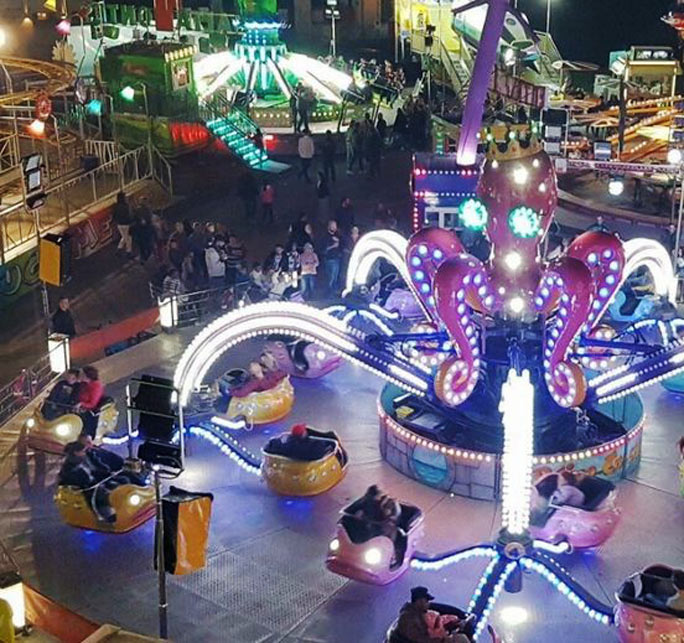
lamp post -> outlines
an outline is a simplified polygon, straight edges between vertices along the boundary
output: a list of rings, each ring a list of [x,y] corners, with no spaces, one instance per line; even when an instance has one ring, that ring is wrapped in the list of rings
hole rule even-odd
[[[550,35],[551,12],[551,1],[553,0],[546,0],[547,5],[546,16],[546,33]]]
[[[136,84],[136,85],[140,87],[142,92],[144,107],[147,123],[147,134],[149,155],[151,161],[152,147],[152,128],[146,84],[142,81]],[[127,85],[120,90],[119,94],[123,100],[129,103],[135,101],[135,86]]]

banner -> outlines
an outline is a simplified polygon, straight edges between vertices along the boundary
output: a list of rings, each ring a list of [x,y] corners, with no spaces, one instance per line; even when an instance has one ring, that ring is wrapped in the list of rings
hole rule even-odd
[[[34,248],[7,263],[0,266],[0,309],[7,308],[14,304],[17,300],[39,285],[39,272],[38,249]],[[103,248],[112,241],[113,237],[112,207],[108,207],[93,214],[87,219],[69,228],[66,233],[70,239],[72,260],[76,260],[89,256]]]

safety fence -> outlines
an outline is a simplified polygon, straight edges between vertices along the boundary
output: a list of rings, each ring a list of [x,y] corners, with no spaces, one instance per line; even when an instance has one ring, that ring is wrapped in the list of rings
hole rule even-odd
[[[205,323],[245,303],[251,303],[249,293],[251,288],[250,282],[217,288],[200,290],[177,295],[166,295],[157,287],[152,284],[149,285],[151,297],[158,302],[160,324],[164,329],[179,328]]]

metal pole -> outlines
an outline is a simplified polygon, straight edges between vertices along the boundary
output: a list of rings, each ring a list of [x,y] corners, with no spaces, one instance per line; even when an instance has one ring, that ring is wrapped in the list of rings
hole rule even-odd
[[[57,119],[54,114],[51,114],[53,120],[56,140],[57,148],[58,161],[59,171],[59,175],[60,179],[64,174],[64,171],[62,155],[61,144],[60,140],[58,124]]]
[[[551,0],[547,0],[547,4],[546,23],[546,33],[550,35],[551,10]]]
[[[678,217],[675,241],[675,246],[673,249],[673,263],[676,271],[677,254],[681,240],[682,226],[682,221],[684,209],[684,164],[680,173],[680,199]]]
[[[134,458],[133,447],[133,441],[132,437],[133,429],[132,404],[131,399],[130,382],[126,386],[126,407],[127,425],[128,439],[127,444],[128,458],[132,460]]]
[[[332,9],[331,18],[331,53],[333,57],[336,57],[336,39],[335,16],[335,8]]]
[[[161,639],[168,639],[168,615],[167,610],[168,606],[166,592],[166,577],[164,557],[164,534],[162,510],[161,480],[158,466],[154,466],[154,477],[156,504],[156,517],[155,528],[156,540],[155,545],[158,576],[158,595],[159,635]]]

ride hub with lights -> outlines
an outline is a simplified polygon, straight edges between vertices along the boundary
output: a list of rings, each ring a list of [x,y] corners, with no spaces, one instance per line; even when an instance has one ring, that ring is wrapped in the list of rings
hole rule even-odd
[[[242,24],[243,34],[231,52],[220,52],[197,60],[196,68],[201,96],[206,96],[226,85],[238,99],[249,101],[251,117],[262,127],[290,127],[292,123],[290,100],[295,92],[310,104],[310,122],[326,122],[338,119],[346,92],[354,86],[353,78],[345,72],[334,68],[316,59],[288,50],[281,37],[282,23],[272,20],[247,20]]]
[[[382,452],[391,465],[410,476],[453,493],[491,500],[499,496],[503,427],[496,403],[509,367],[508,350],[515,343],[536,388],[533,466],[537,477],[556,469],[580,470],[615,481],[633,471],[639,461],[643,411],[638,395],[630,395],[618,405],[598,404],[597,397],[587,393],[591,369],[607,368],[612,362],[598,349],[578,347],[583,336],[589,342],[610,334],[598,323],[623,281],[626,258],[621,243],[612,235],[590,232],[578,237],[561,260],[548,265],[541,260],[541,243],[548,230],[557,203],[556,175],[533,130],[521,128],[487,138],[486,159],[480,171],[458,166],[452,156],[416,155],[413,173],[416,218],[431,225],[467,229],[484,235],[492,248],[485,262],[467,253],[455,231],[433,227],[424,228],[413,235],[405,249],[405,272],[426,313],[434,337],[450,350],[439,350],[416,339],[412,355],[434,369],[434,400],[428,404],[388,384],[379,401]]]

